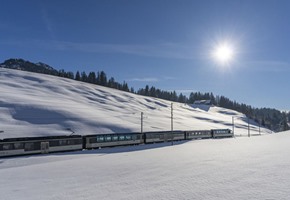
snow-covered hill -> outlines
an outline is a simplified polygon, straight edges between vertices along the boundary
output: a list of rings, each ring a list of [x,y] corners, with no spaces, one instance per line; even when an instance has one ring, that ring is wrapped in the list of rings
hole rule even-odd
[[[113,89],[58,77],[15,70],[0,68],[0,138],[53,135],[68,135],[74,132],[81,135],[90,134],[121,132],[139,132],[141,128],[141,112],[144,112],[144,131],[171,130],[171,102],[155,98],[141,96]],[[240,135],[248,135],[248,129],[247,118],[242,114],[235,111],[217,107],[201,106],[195,106],[178,103],[173,103],[174,127],[175,130],[192,130],[218,128],[228,128],[232,129],[232,117],[234,117],[235,127],[235,134]],[[259,130],[258,126],[251,120],[251,134],[258,134]],[[271,131],[261,128],[262,133],[270,133]]]

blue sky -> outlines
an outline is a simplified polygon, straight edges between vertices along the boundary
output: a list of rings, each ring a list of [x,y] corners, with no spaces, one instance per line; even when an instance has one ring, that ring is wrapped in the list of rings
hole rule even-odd
[[[104,70],[109,77],[113,76],[120,82],[125,81],[137,90],[147,84],[166,90],[173,90],[187,94],[192,91],[211,92],[217,95],[224,95],[231,99],[257,107],[267,107],[290,111],[290,94],[289,90],[290,80],[288,76],[290,72],[290,11],[290,0],[260,0],[236,0],[207,0],[87,0],[1,0],[0,25],[0,45],[1,49],[0,62],[10,58],[21,58],[34,62],[43,62],[56,68],[68,71],[97,71]],[[224,41],[230,43],[235,50],[235,55],[232,61],[224,67],[211,57],[211,50],[219,43]]]

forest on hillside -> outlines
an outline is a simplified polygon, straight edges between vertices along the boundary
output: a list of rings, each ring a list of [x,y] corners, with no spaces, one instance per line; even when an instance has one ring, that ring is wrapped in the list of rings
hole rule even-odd
[[[68,72],[64,70],[56,70],[48,65],[43,63],[34,63],[20,59],[9,59],[0,65],[0,67],[27,71],[57,76],[77,80],[75,81],[80,81],[112,88],[141,95],[159,98],[171,101],[183,103],[192,104],[196,101],[201,100],[210,100],[211,104],[225,108],[235,110],[244,114],[251,119],[255,121],[263,126],[268,128],[276,132],[289,130],[290,112],[284,112],[271,108],[255,108],[249,105],[239,103],[221,95],[215,95],[212,93],[191,92],[189,96],[183,95],[182,93],[178,94],[174,91],[166,91],[147,85],[143,88],[138,89],[137,91],[132,87],[129,88],[128,84],[125,81],[121,83],[117,82],[113,77],[110,78],[109,79],[104,71],[97,72],[88,72],[90,73],[76,71],[75,75],[73,72]]]

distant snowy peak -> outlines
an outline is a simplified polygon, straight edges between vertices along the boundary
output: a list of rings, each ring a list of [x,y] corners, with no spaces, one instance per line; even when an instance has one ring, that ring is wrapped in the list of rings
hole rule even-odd
[[[56,74],[59,72],[56,70],[52,67],[46,64],[40,62],[36,63],[34,63],[27,61],[23,59],[18,59],[12,58],[14,59],[9,59],[0,64],[0,67],[5,68],[20,70],[34,72],[39,73]]]

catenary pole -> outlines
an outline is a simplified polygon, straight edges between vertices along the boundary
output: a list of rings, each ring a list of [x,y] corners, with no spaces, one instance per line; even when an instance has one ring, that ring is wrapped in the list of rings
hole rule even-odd
[[[141,112],[141,134],[143,134],[143,112]]]
[[[250,137],[250,129],[249,116],[248,119],[248,137]]]
[[[234,116],[232,116],[232,127],[233,137],[234,135]]]
[[[173,103],[171,103],[171,133],[172,139],[171,137],[172,144],[173,146]]]

